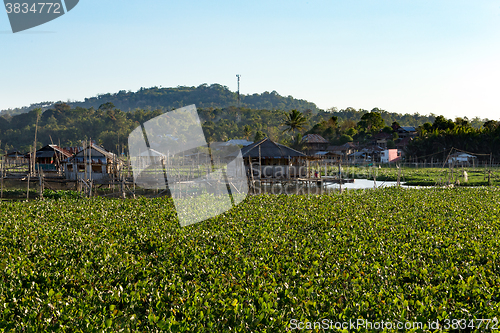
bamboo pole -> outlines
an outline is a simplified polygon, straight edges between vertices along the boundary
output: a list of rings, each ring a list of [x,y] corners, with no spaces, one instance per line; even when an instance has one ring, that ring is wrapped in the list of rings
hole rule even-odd
[[[398,172],[397,181],[397,185],[399,188],[400,184],[401,174],[401,169],[399,165],[397,165]]]
[[[38,124],[40,116],[40,114],[37,114],[37,118],[36,122],[35,133],[34,141],[33,152],[34,152],[32,161],[33,169],[33,173],[35,170],[35,164],[36,154],[37,136],[37,132]]]
[[[259,180],[262,179],[262,171],[261,156],[261,148],[259,144]]]
[[[83,145],[83,154],[84,162],[83,160],[84,166],[84,175],[82,179],[82,181],[85,181],[87,178],[87,172],[88,168],[87,161],[87,150],[86,152],[87,146],[87,142],[88,141],[84,140]],[[87,194],[86,192],[85,194]]]
[[[4,179],[4,174],[5,162],[5,158],[3,155],[1,163],[1,177],[0,194],[0,199],[3,199],[3,195]]]
[[[30,172],[28,174],[27,189],[27,200],[29,200],[29,186],[31,173],[31,169]],[[30,160],[30,168],[32,163]],[[31,156],[33,157],[32,160],[34,159],[33,155]]]
[[[255,185],[253,173],[253,170],[251,157],[248,157],[249,163],[250,176],[251,182],[251,188],[253,193],[255,193]]]
[[[491,180],[492,164],[492,153],[490,153],[490,167],[488,171],[488,185],[491,186],[492,184]]]
[[[90,137],[89,142],[89,147],[88,151],[89,157],[89,193],[89,197],[92,197],[92,141]]]
[[[122,199],[125,199],[126,197],[124,182],[125,179],[123,173],[121,173],[121,195]]]
[[[38,164],[38,168],[39,184],[39,198],[42,199],[43,199],[43,178],[42,180],[43,175],[42,171],[40,169],[40,164]]]
[[[343,191],[342,186],[342,182],[341,161],[339,161],[338,169],[339,175],[339,185],[340,193],[344,192]]]

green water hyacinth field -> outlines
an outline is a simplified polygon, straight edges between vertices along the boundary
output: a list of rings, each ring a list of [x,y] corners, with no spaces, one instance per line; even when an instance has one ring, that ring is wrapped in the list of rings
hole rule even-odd
[[[184,228],[179,227],[172,202],[169,198],[125,200],[96,198],[88,199],[66,197],[26,202],[0,202],[0,332],[116,332],[121,331],[166,332],[284,332],[291,329],[291,319],[314,322],[322,319],[341,320],[357,319],[429,322],[433,320],[500,318],[500,190],[494,188],[416,189],[391,188],[315,196],[260,195],[249,197],[242,203],[221,216]]]

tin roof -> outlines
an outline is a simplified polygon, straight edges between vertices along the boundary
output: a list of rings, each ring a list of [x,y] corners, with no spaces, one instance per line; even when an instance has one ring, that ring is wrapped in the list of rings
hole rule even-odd
[[[328,143],[328,141],[320,135],[316,134],[306,134],[302,139],[303,142],[306,143]]]
[[[416,131],[415,127],[407,126],[403,126],[399,128],[407,132],[414,132]]]
[[[15,151],[11,151],[4,155],[9,157],[13,156],[16,157],[26,155],[22,153],[16,150]]]
[[[84,154],[88,154],[88,150],[89,148],[92,150],[96,151],[98,154],[91,153],[92,156],[99,156],[101,155],[107,157],[105,158],[113,159],[116,155],[99,146],[95,144],[91,143],[91,145],[87,144],[82,151],[78,152],[75,156],[84,156]]]
[[[238,145],[247,146],[253,143],[254,142],[242,139],[233,139],[228,141],[227,140],[227,145]]]
[[[348,142],[340,146],[328,146],[327,150],[330,151],[346,151],[353,148],[356,148],[356,146],[355,144],[351,142]]]
[[[64,157],[71,157],[72,155],[71,153],[64,149],[59,147],[56,145],[47,145],[43,147],[36,151],[36,155],[34,155],[38,158],[45,158],[52,157],[54,156],[56,152],[60,154]],[[32,154],[28,153],[27,155],[28,157]]]

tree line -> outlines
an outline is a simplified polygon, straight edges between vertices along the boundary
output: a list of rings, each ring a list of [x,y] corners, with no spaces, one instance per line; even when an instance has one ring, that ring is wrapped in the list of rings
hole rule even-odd
[[[480,126],[465,118],[457,118],[454,122],[441,116],[427,116],[392,113],[377,108],[366,110],[342,109],[316,110],[308,109],[301,111],[294,109],[290,111],[229,106],[224,108],[205,107],[197,108],[207,142],[219,142],[231,139],[246,139],[250,141],[256,141],[266,137],[286,145],[301,149],[303,136],[307,134],[320,134],[333,145],[340,145],[347,142],[354,142],[368,145],[377,133],[384,132],[392,135],[387,147],[392,148],[398,137],[394,130],[395,126],[414,126],[419,123],[418,129],[419,135],[408,147],[408,153],[418,156],[434,153],[439,149],[455,147],[461,149],[487,153],[499,144],[500,132],[497,122],[486,120]],[[13,116],[0,116],[0,152],[15,150],[28,152],[33,144],[35,129],[38,120],[37,148],[53,143],[64,147],[81,145],[81,141],[91,139],[111,151],[119,153],[126,149],[129,134],[139,125],[168,111],[161,109],[150,110],[138,109],[128,112],[123,111],[111,102],[106,102],[96,108],[92,107],[85,108],[64,103],[58,103],[44,112],[41,108]]]
[[[442,151],[444,157],[451,147],[476,154],[479,154],[478,159],[489,159],[488,154],[491,154],[496,157],[500,157],[500,122],[495,120],[485,120],[481,127],[478,128],[472,125],[468,119],[459,117],[454,120],[448,119],[443,116],[437,116],[433,123],[427,122],[418,127],[418,137],[411,141],[407,148],[407,154],[411,157],[429,160],[431,155],[440,160]]]

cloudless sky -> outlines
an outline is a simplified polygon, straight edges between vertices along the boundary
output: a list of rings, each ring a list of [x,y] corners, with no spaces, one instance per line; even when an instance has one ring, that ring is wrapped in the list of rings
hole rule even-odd
[[[12,34],[6,12],[0,14],[0,109],[19,107],[42,101],[79,100],[99,94],[156,86],[171,87],[218,83],[236,91],[236,74],[241,74],[241,93],[248,94],[275,90],[284,97],[289,95],[316,103],[321,109],[355,107],[369,110],[375,107],[398,113],[442,114],[450,118],[461,116],[500,119],[500,2],[491,0],[308,0],[274,0],[152,1],[82,0],[73,10],[58,19],[24,32]]]

